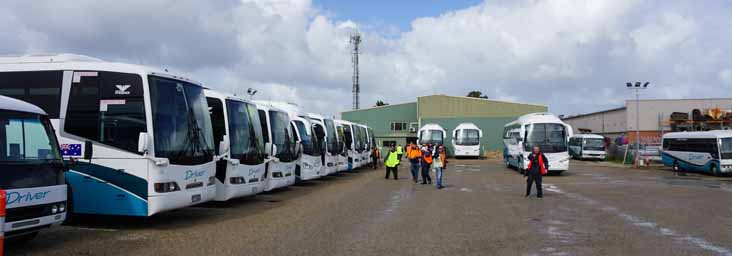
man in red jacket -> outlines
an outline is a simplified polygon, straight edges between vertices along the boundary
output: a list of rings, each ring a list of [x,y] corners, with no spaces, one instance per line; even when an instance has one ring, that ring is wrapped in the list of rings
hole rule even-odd
[[[532,154],[528,156],[529,161],[525,175],[527,178],[526,197],[530,197],[532,183],[536,182],[537,195],[538,199],[543,197],[542,184],[542,175],[547,173],[549,168],[548,161],[544,154],[540,150],[539,146],[534,146]]]

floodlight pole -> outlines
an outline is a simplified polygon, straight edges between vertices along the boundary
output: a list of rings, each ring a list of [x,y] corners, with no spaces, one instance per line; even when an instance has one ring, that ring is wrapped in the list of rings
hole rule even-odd
[[[636,103],[636,142],[635,140],[636,147],[636,151],[634,155],[634,167],[639,167],[638,162],[640,158],[640,113],[639,108],[640,110],[639,99],[639,93],[641,89],[646,89],[649,83],[650,82],[646,82],[641,86],[640,81],[634,84],[630,83],[625,83],[629,89],[635,89]]]

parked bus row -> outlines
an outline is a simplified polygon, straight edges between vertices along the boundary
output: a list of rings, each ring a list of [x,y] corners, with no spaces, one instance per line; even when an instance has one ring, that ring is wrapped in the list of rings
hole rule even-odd
[[[454,151],[452,155],[456,157],[480,157],[480,140],[482,137],[482,130],[476,125],[472,123],[461,123],[452,131],[452,147]],[[420,128],[417,133],[418,143],[421,144],[425,144],[444,145],[447,133],[447,131],[441,125],[434,123],[427,123]]]
[[[310,180],[338,172],[352,170],[371,163],[371,151],[375,145],[373,131],[368,126],[306,112],[294,105],[279,102],[251,101],[226,93],[206,89],[201,83],[161,70],[139,65],[108,62],[84,56],[63,54],[56,55],[9,57],[0,58],[0,128],[2,168],[0,172],[0,188],[8,191],[7,219],[3,229],[7,237],[33,237],[39,230],[57,225],[77,214],[148,216],[213,200],[224,201],[292,185],[299,180]]]

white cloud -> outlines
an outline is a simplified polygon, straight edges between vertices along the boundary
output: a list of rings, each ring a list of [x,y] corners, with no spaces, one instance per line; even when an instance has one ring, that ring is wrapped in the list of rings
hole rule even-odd
[[[315,8],[309,0],[275,0],[183,1],[161,0],[102,1],[84,0],[71,2],[9,0],[0,7],[0,54],[19,54],[37,52],[73,52],[108,59],[168,67],[188,74],[213,88],[241,94],[251,87],[260,91],[257,97],[294,102],[310,110],[330,115],[351,108],[351,64],[348,35],[360,30],[363,35],[361,63],[362,107],[369,107],[378,99],[396,103],[415,100],[415,96],[436,93],[463,95],[472,90],[481,90],[492,98],[550,105],[551,111],[563,114],[591,111],[620,105],[630,94],[623,86],[626,81],[652,81],[651,89],[646,90],[644,97],[690,97],[721,96],[718,89],[732,84],[732,39],[727,28],[720,25],[732,22],[728,7],[721,1],[707,1],[703,8],[685,1],[603,0],[509,0],[489,1],[464,9],[447,11],[439,16],[414,19],[408,31],[401,31],[383,23],[383,31],[364,30],[362,25]]]

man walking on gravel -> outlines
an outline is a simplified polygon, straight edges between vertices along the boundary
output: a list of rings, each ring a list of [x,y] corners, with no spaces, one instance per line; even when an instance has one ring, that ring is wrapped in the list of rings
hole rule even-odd
[[[536,182],[537,195],[538,199],[543,197],[542,184],[542,175],[546,174],[549,167],[547,158],[543,154],[538,146],[534,146],[532,153],[528,156],[529,161],[525,175],[527,178],[526,197],[530,197],[532,183]]]

